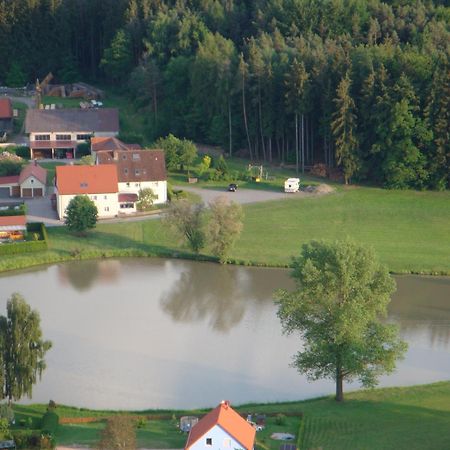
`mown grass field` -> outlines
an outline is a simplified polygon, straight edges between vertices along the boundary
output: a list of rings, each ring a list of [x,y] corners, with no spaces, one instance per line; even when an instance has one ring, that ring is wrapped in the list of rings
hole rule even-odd
[[[394,273],[450,274],[450,192],[438,192],[393,191],[362,187],[341,188],[334,194],[308,198],[296,198],[267,202],[244,206],[245,219],[242,235],[230,256],[231,261],[240,264],[250,264],[272,266],[289,266],[292,256],[298,255],[302,244],[312,239],[340,239],[348,237],[373,247],[381,260]],[[49,250],[42,253],[5,256],[0,260],[0,271],[74,259],[128,256],[158,256],[196,258],[170,231],[165,224],[156,218],[139,222],[130,222],[109,224],[102,222],[84,238],[73,235],[63,227],[47,228],[50,239]],[[214,260],[207,247],[199,257]]]
[[[450,381],[428,385],[399,388],[388,388],[347,393],[345,403],[339,404],[330,397],[315,399],[299,402],[243,405],[235,408],[241,413],[270,414],[304,413],[305,424],[301,445],[302,450],[312,449],[343,450],[355,449],[374,450],[384,449],[401,450],[442,450],[450,448]],[[177,425],[179,416],[204,414],[208,410],[180,411],[152,411],[128,412],[144,416],[164,413],[172,418],[163,420],[154,418],[149,420],[145,426],[137,432],[139,446],[150,448],[183,448],[187,436],[179,432]],[[69,445],[73,444],[94,445],[104,425],[103,421],[85,424],[60,425],[56,438],[59,445]],[[286,417],[281,425],[277,425],[275,417],[266,417],[267,429],[257,433],[257,449],[278,450],[281,443],[270,438],[272,432],[287,432],[297,435],[299,427],[299,417]],[[61,418],[70,417],[95,417],[104,418],[119,412],[103,411],[95,411],[59,406],[56,411]],[[45,405],[31,405],[29,406],[15,406],[16,419],[31,417],[36,421],[45,411]]]

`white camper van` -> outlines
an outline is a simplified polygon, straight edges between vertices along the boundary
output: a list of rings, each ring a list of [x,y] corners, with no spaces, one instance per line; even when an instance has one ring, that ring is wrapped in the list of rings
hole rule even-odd
[[[286,193],[294,193],[299,191],[300,183],[300,179],[298,178],[290,178],[286,180],[284,184],[284,189]]]

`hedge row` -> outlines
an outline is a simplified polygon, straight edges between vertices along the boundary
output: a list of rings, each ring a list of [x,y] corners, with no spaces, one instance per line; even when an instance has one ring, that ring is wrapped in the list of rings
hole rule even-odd
[[[42,432],[54,436],[58,428],[59,420],[59,415],[52,411],[48,411],[43,415],[42,420]]]
[[[41,240],[35,241],[17,242],[6,244],[0,245],[0,255],[12,255],[33,252],[43,251],[47,250],[48,246],[48,237],[46,229],[44,223],[28,223],[27,228],[28,232],[34,232],[40,234]]]
[[[26,450],[35,449],[52,449],[55,447],[55,443],[54,438],[44,435],[38,430],[11,430],[12,439],[15,441],[16,447],[18,449],[28,449]]]
[[[26,210],[25,205],[21,205],[20,208],[16,209],[13,209],[9,208],[5,210],[0,210],[0,216],[17,216],[24,215],[26,214]]]

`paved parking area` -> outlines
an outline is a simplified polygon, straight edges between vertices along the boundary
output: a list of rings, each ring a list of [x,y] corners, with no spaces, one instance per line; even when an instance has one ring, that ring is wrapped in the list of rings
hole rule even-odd
[[[40,198],[24,199],[27,206],[27,222],[43,222],[47,226],[60,226],[64,223],[58,219],[56,211],[52,209],[50,197],[42,197]]]

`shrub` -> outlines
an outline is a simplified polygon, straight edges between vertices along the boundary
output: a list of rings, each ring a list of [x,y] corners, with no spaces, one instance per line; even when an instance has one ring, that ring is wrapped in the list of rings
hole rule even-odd
[[[11,433],[12,439],[15,441],[17,449],[32,449],[40,447],[41,435],[40,431],[32,430],[12,430]]]
[[[275,424],[280,426],[284,426],[286,423],[286,416],[284,414],[280,413],[276,415],[275,420]]]
[[[16,155],[28,160],[31,158],[31,154],[30,149],[28,146],[19,146],[15,147],[13,151],[14,151]]]
[[[78,158],[82,158],[84,156],[90,155],[91,153],[90,148],[90,144],[88,143],[79,143],[77,147],[76,154]]]
[[[138,417],[136,420],[135,425],[137,429],[140,429],[145,427],[147,423],[147,419],[144,417]]]
[[[56,432],[58,428],[59,422],[59,416],[53,410],[49,410],[43,415],[42,420],[42,424],[41,428],[43,432],[43,433],[48,434],[53,436]]]

